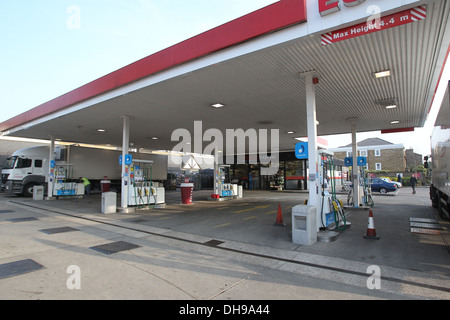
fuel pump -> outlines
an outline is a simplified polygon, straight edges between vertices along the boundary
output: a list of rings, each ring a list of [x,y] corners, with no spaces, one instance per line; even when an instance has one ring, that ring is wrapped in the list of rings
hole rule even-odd
[[[58,197],[65,196],[84,196],[84,185],[81,183],[77,183],[73,178],[73,173],[74,165],[70,164],[59,164],[55,166],[54,173],[55,180],[53,186],[53,195]]]
[[[319,219],[318,222],[320,223],[321,229],[325,229],[334,222],[334,212],[330,206],[332,200],[332,196],[329,192],[328,184],[329,182],[328,170],[330,165],[330,159],[334,153],[324,150],[319,150],[318,152],[319,156],[318,179],[320,185],[321,193],[318,211],[319,215]]]
[[[218,192],[219,196],[222,197],[229,197],[233,195],[233,191],[232,184],[228,182],[230,181],[230,176],[229,172],[230,168],[230,165],[219,165],[217,174]]]
[[[330,230],[333,223],[335,225],[333,229],[337,229],[343,231],[349,224],[346,220],[342,201],[337,198],[335,180],[335,169],[333,159],[334,153],[326,150],[319,150],[318,153],[319,153],[320,165],[318,168],[319,181],[321,189],[320,206],[318,209],[319,215],[318,220],[321,225],[320,230]]]
[[[353,189],[350,189],[347,200],[347,204],[356,206],[363,205],[373,207],[374,203],[371,194],[371,179],[365,171],[365,167],[367,163],[367,157],[358,157],[357,160],[358,167],[354,170],[359,170],[359,179],[358,183],[359,193],[360,198],[357,199],[356,204],[354,200]],[[350,166],[352,162],[352,158],[348,156],[345,160],[346,165]],[[351,169],[353,172],[354,168]]]
[[[152,181],[153,160],[142,160],[134,159],[130,167],[130,185],[128,197],[130,206],[137,206],[137,208],[145,208],[158,203],[164,203],[164,188],[155,187],[155,182]]]

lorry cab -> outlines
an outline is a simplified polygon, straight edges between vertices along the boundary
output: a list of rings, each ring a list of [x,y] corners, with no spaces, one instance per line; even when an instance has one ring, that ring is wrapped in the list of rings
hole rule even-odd
[[[45,177],[48,170],[48,165],[47,161],[48,157],[48,147],[32,147],[19,150],[14,152],[12,156],[8,157],[6,165],[2,170],[1,178],[2,182],[2,189],[9,193],[22,194],[26,196],[32,196],[33,192],[33,187],[36,185],[45,185]]]

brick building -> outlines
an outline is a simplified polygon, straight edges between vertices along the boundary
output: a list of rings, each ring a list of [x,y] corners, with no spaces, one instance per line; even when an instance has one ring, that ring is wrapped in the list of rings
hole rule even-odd
[[[413,171],[417,168],[418,165],[422,165],[423,163],[423,158],[421,154],[414,153],[413,149],[408,149],[405,151],[406,161],[406,170]]]
[[[406,166],[406,158],[404,144],[394,144],[379,138],[369,138],[357,143],[358,147],[358,156],[365,156],[367,160],[366,170],[373,171],[386,171],[392,173],[404,173]],[[334,152],[335,159],[344,159],[352,156],[352,147],[350,143],[349,145],[336,148],[330,148],[329,150]]]

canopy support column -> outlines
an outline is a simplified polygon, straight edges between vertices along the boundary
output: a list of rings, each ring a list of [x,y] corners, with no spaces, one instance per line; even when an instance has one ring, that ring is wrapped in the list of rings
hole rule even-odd
[[[125,162],[126,157],[129,153],[130,139],[130,116],[125,115],[121,117],[123,121],[123,128],[122,151],[122,156],[121,191],[121,207],[117,209],[120,212],[125,213],[129,212],[128,205],[129,183],[130,183],[129,176],[129,165]]]
[[[317,133],[316,99],[315,92],[315,84],[318,84],[317,79],[312,71],[304,74],[306,85],[306,98],[307,120],[308,144],[308,154],[309,186],[309,194],[308,205],[318,208],[320,207],[320,186],[318,174],[319,159],[318,158]],[[317,208],[318,217],[317,222],[320,221],[320,210]],[[319,223],[317,223],[317,231],[319,231]]]
[[[351,127],[352,133],[351,131],[352,139],[352,176],[351,178],[353,186],[353,195],[354,207],[358,207],[360,203],[360,194],[359,181],[360,176],[357,159],[358,158],[358,154],[357,139],[356,135],[357,133],[357,128],[356,123],[357,119],[352,119],[351,122]]]
[[[49,200],[53,199],[53,186],[54,178],[55,178],[54,174],[55,160],[54,162],[55,156],[55,141],[54,136],[50,136],[50,142],[48,167],[49,173],[47,179],[47,198],[45,199]]]

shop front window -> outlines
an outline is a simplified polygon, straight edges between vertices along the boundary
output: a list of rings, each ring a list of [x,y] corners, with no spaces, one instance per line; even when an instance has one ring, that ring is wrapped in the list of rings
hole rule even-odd
[[[261,188],[260,183],[260,170],[259,165],[255,165],[251,164],[250,166],[249,183],[249,189],[252,190],[256,190]]]
[[[286,161],[286,189],[291,190],[302,190],[306,189],[306,182],[304,161]]]
[[[238,184],[243,186],[244,189],[248,189],[248,165],[246,164],[237,164],[235,165],[234,166],[234,174],[232,174],[232,179],[233,183],[238,183]]]
[[[278,172],[274,175],[266,176],[267,178],[267,189],[275,190],[279,190],[284,189],[285,182],[284,175],[284,167],[280,162],[280,166]]]

